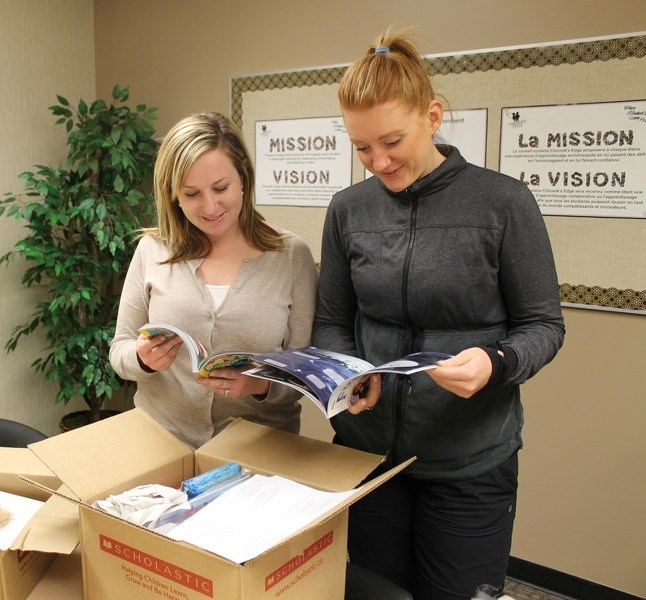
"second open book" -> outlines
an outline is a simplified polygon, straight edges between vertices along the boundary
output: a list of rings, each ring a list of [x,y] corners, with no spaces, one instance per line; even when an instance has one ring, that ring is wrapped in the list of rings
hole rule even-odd
[[[209,354],[201,343],[181,329],[165,323],[148,323],[138,330],[148,337],[155,335],[178,335],[183,341],[190,355],[193,371],[206,378],[213,369],[230,366],[249,366],[243,374],[285,384],[296,389],[316,403],[328,419],[346,409],[364,395],[370,373],[387,373],[406,375],[434,368],[440,360],[451,358],[449,354],[433,352],[420,352],[407,355],[391,362],[376,366],[359,358],[310,346],[302,348],[265,353],[238,351]]]

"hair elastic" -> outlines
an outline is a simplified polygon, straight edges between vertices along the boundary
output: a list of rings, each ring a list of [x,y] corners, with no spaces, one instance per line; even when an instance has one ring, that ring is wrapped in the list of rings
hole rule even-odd
[[[390,52],[390,48],[386,46],[379,46],[381,47],[376,47],[374,51],[376,53],[388,53]]]

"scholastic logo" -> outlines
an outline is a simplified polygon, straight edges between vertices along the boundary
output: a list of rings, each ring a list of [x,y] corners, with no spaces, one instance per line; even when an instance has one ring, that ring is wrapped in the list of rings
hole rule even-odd
[[[284,564],[273,572],[265,577],[265,592],[271,588],[296,570],[304,565],[323,550],[333,543],[333,531],[330,531],[318,540],[308,547],[301,553],[291,558]]]
[[[213,581],[173,564],[143,552],[104,535],[100,534],[99,539],[100,548],[102,551],[125,560],[130,563],[162,577],[196,591],[208,597],[213,598]]]

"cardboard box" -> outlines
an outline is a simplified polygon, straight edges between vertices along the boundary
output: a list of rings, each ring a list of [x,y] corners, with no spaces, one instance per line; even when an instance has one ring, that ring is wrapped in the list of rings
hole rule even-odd
[[[44,501],[52,495],[47,491],[36,488],[23,481],[19,476],[24,476],[31,480],[38,482],[50,489],[56,489],[61,485],[61,481],[27,448],[0,447],[0,490],[10,493]]]
[[[29,595],[27,600],[83,600],[83,589],[80,545],[70,555],[58,555],[52,565]]]
[[[302,600],[306,598],[342,599],[344,595],[347,536],[348,506],[408,465],[412,459],[367,484],[361,486],[346,500],[284,541],[243,564],[238,564],[185,542],[178,542],[94,508],[91,502],[150,482],[177,487],[182,480],[231,461],[237,462],[254,473],[276,474],[325,491],[351,491],[382,461],[383,457],[280,431],[241,420],[236,421],[194,453],[140,409],[134,409],[114,417],[29,446],[73,492],[79,500],[84,591],[85,600],[143,599],[190,600],[253,600],[279,597],[286,600]]]
[[[59,553],[70,553],[78,543],[79,538],[78,525],[78,511],[71,509],[71,504],[58,497],[50,497],[49,493],[26,483],[20,477],[26,477],[43,485],[57,490],[62,482],[31,452],[24,448],[4,448],[0,449],[0,489],[11,494],[28,497],[45,502],[43,506],[22,530],[8,550],[0,552],[0,600],[25,600],[43,576]],[[61,487],[61,494],[66,494],[65,490]]]

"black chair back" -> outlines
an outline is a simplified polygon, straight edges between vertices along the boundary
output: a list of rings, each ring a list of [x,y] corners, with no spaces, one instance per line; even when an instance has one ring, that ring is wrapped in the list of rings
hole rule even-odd
[[[28,425],[12,420],[0,418],[0,447],[11,447],[22,448],[27,447],[28,444],[45,439],[49,436]]]

